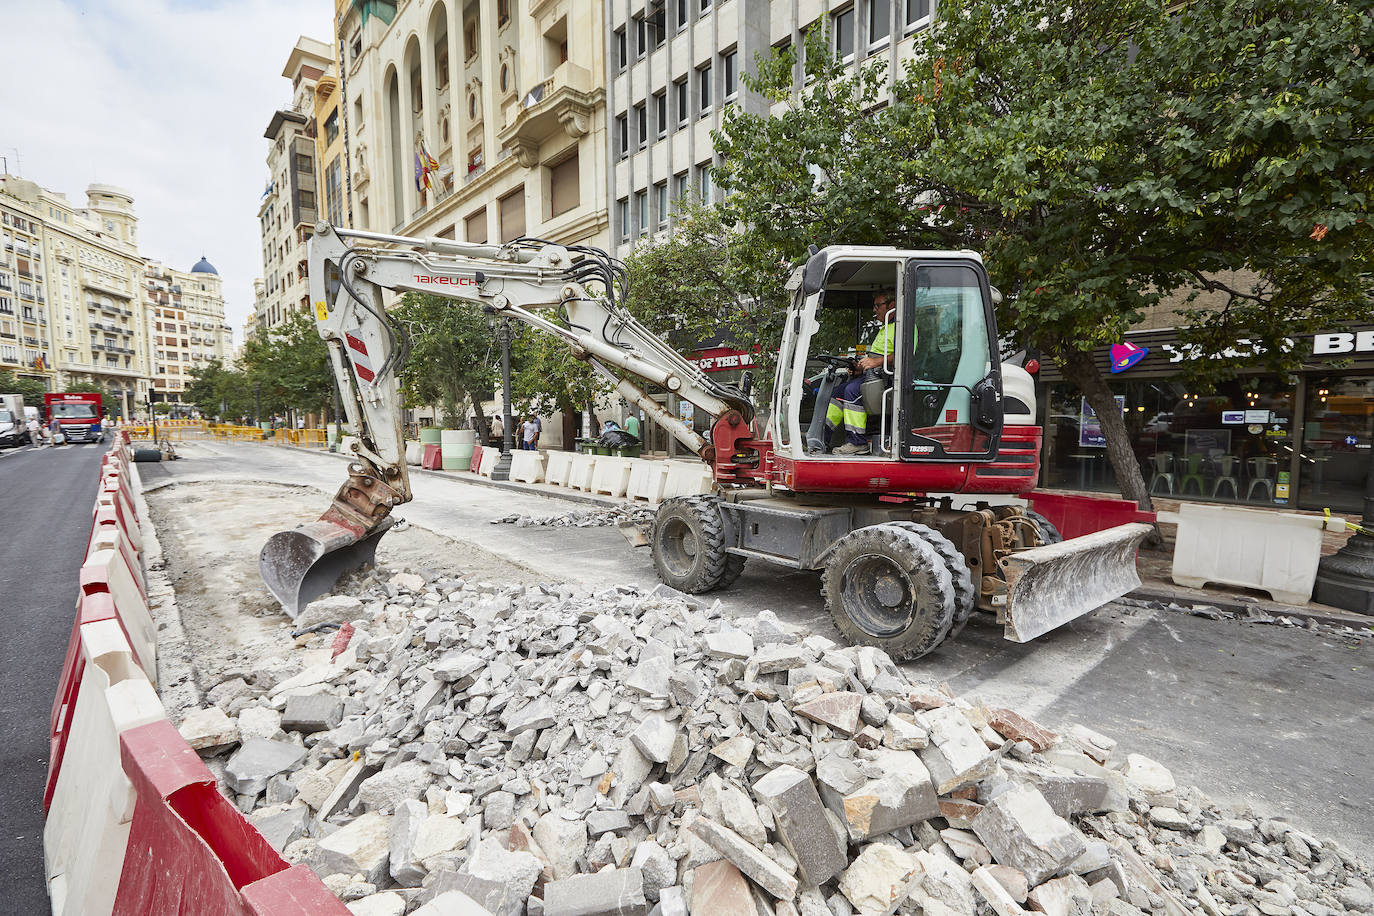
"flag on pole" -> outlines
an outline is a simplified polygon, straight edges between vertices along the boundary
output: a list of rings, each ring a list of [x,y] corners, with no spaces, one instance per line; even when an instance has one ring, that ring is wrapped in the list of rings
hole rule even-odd
[[[417,150],[413,157],[415,162],[414,171],[415,184],[417,191],[423,190],[423,184],[422,179],[424,175],[421,161],[420,154]]]

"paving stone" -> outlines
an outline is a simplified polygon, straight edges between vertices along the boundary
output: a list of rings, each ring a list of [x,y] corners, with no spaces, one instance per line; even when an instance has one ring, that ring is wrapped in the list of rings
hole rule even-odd
[[[981,867],[972,872],[972,884],[986,902],[998,916],[1020,916],[1025,912],[992,873],[985,867]]]
[[[412,912],[411,916],[491,916],[491,912],[468,895],[456,890],[445,892]]]
[[[362,614],[363,604],[358,598],[344,595],[318,597],[301,609],[293,624],[297,631],[323,623],[341,623],[355,620]]]
[[[643,889],[643,879],[639,870],[634,868],[620,868],[571,877],[546,884],[544,891],[544,916],[642,916],[648,909]]]
[[[830,726],[845,735],[853,735],[858,728],[860,711],[864,697],[857,693],[837,691],[829,693],[793,707],[793,712],[815,722]]]
[[[790,765],[783,765],[772,770],[754,783],[753,792],[773,814],[779,836],[798,863],[803,880],[812,885],[822,885],[848,865],[844,844],[833,831],[814,783],[808,774]]]
[[[527,730],[548,728],[556,724],[558,720],[553,702],[546,697],[539,697],[508,716],[503,716],[507,732],[513,737]]]
[[[1043,751],[1054,745],[1058,738],[1056,734],[1046,729],[1027,718],[1012,710],[1000,707],[991,707],[986,710],[989,726],[1005,738],[1014,741],[1026,741],[1034,751]]]
[[[346,908],[354,916],[402,916],[406,908],[406,898],[393,891],[386,891],[381,893],[373,894],[348,903]]]
[[[1020,787],[1007,792],[989,802],[973,823],[973,830],[992,853],[997,862],[1017,868],[1024,872],[1030,885],[1039,884],[1083,853],[1086,847],[1084,838],[1062,818],[1056,815],[1038,791],[1029,787]]]
[[[704,817],[697,817],[689,829],[738,868],[748,877],[775,897],[789,900],[797,891],[799,882],[737,833]]]
[[[522,901],[530,895],[543,870],[543,865],[537,857],[526,851],[508,851],[494,838],[486,838],[481,841],[461,871],[476,878],[502,885],[508,898]]]
[[[918,717],[918,723],[929,735],[929,746],[919,752],[934,781],[936,793],[942,796],[986,777],[997,767],[998,759],[997,754],[991,753],[960,710],[952,705],[922,712]]]
[[[743,736],[736,736],[712,748],[710,753],[729,764],[738,767],[744,767],[752,755],[755,746],[755,742]]]
[[[340,723],[343,713],[343,699],[327,694],[298,695],[287,697],[285,710],[281,718],[281,729],[309,734],[334,728]]]
[[[747,881],[738,869],[728,860],[722,859],[696,867],[693,873],[691,908],[691,916],[720,916],[725,913],[734,916],[757,916],[758,910],[751,890]]]
[[[242,745],[230,758],[225,767],[225,783],[235,792],[242,795],[253,795],[265,791],[268,781],[275,775],[292,771],[300,765],[305,757],[305,749],[291,742],[254,739]]]

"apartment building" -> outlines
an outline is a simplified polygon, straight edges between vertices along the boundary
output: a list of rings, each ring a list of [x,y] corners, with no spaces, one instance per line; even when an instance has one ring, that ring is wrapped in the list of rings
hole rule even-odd
[[[233,359],[232,327],[226,323],[221,277],[213,266],[203,257],[188,271],[179,271],[152,259],[146,263],[143,297],[147,327],[152,349],[151,397],[154,402],[185,403],[182,396],[194,370],[216,360],[227,363]]]
[[[315,88],[331,64],[333,52],[328,44],[301,35],[294,47],[281,74],[292,82],[291,104],[274,112],[263,135],[270,143],[267,156],[268,184],[258,210],[263,258],[264,297],[252,321],[261,327],[274,328],[287,320],[292,312],[308,307],[307,244],[320,213],[317,195],[317,165],[315,103]]]
[[[900,73],[900,60],[910,56],[916,34],[931,22],[933,0],[650,0],[607,0],[606,104],[610,113],[608,193],[615,206],[612,224],[617,255],[626,256],[640,240],[671,230],[676,201],[689,194],[708,203],[717,199],[709,171],[716,158],[710,133],[721,125],[725,110],[735,104],[752,113],[768,113],[768,101],[744,88],[741,75],[756,70],[757,59],[776,48],[801,47],[804,33],[822,23],[827,27],[832,52],[854,69],[882,59],[889,75]],[[800,61],[794,76],[799,92],[802,78]]]
[[[4,242],[0,255],[0,370],[8,370],[21,377],[37,380],[50,388],[54,373],[51,364],[51,341],[43,279],[43,223],[39,207],[8,193],[0,193],[0,241]]]
[[[351,227],[350,207],[347,191],[349,183],[342,104],[337,62],[331,61],[325,73],[320,76],[315,86],[314,99],[314,119],[318,126],[315,137],[317,170],[317,183],[316,198],[320,217],[335,226]]]
[[[35,374],[51,388],[77,387],[95,380],[114,394],[110,412],[127,416],[147,400],[151,368],[141,298],[144,263],[138,252],[137,222],[131,193],[109,184],[91,184],[87,189],[87,206],[78,209],[61,193],[42,188],[34,182],[7,175],[0,178],[0,203],[10,218],[6,243],[14,242],[14,324],[20,335],[20,357],[31,375],[40,360],[44,370]],[[0,334],[0,353],[10,355],[3,347],[10,339]],[[0,330],[9,316],[0,310]],[[25,221],[22,229],[14,224],[17,218]],[[0,267],[0,277],[10,272]]]
[[[496,243],[531,235],[562,243],[604,244],[607,236],[604,9],[601,0],[534,0],[524,9],[507,0],[405,0],[359,4],[336,0],[336,33],[342,48],[340,87],[345,96],[345,135],[354,226],[375,231]]]

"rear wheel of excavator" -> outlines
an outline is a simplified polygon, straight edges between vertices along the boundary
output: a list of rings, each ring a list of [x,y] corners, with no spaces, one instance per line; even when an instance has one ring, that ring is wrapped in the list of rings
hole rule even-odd
[[[727,553],[725,549],[725,525],[715,497],[700,496],[670,499],[661,504],[656,514],[651,545],[652,556],[657,573],[664,583],[686,593],[697,594],[728,586],[738,578],[745,564],[745,558]]]
[[[967,559],[950,540],[932,527],[914,522],[891,522],[890,524],[916,533],[936,550],[944,561],[951,578],[955,601],[955,608],[950,629],[944,639],[948,640],[958,635],[971,617],[976,607],[976,596]]]
[[[1054,544],[1062,542],[1064,538],[1056,526],[1041,514],[1026,507],[1022,513],[1035,524],[1040,533],[1044,544]]]
[[[882,524],[859,529],[838,540],[823,571],[822,589],[829,611],[838,629],[850,642],[880,647],[896,660],[910,660],[926,654],[938,646],[950,632],[956,610],[956,597],[953,582],[945,560],[921,533],[896,525]]]

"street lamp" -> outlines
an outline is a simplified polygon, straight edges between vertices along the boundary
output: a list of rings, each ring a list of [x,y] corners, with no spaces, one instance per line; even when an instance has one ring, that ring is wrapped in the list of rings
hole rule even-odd
[[[513,425],[510,396],[511,388],[510,356],[511,330],[508,317],[496,318],[494,309],[487,307],[487,325],[496,331],[501,350],[503,430],[503,443],[501,456],[492,473],[492,480],[509,480],[509,472],[512,459],[511,454],[513,443]]]

